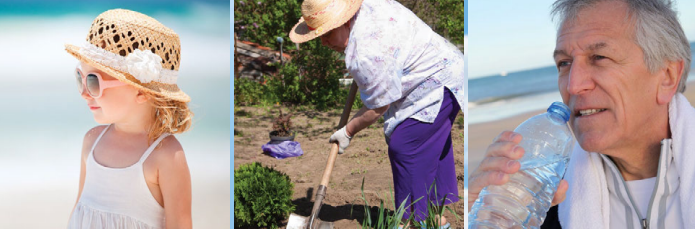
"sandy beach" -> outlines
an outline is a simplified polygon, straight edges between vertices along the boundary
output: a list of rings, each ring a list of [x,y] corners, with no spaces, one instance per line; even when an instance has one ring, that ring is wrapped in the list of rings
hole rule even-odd
[[[512,117],[495,121],[476,124],[471,124],[469,127],[469,151],[468,158],[469,174],[476,169],[484,157],[486,149],[496,136],[497,136],[503,131],[508,130],[512,130],[521,123],[527,119],[537,114],[545,112],[542,110],[536,110],[538,111],[529,112]],[[684,94],[695,107],[695,82],[691,82],[687,84],[687,89]]]

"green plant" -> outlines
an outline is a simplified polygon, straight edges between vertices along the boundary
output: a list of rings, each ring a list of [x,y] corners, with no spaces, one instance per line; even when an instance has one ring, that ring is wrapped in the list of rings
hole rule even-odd
[[[260,104],[270,104],[269,101],[266,87],[258,82],[248,79],[242,78],[234,79],[234,104],[237,106],[251,105]]]
[[[282,37],[285,42],[283,46],[285,50],[291,50],[296,49],[294,45],[288,37],[289,32],[301,17],[300,0],[234,0],[234,32],[238,35],[240,40],[250,41],[261,45],[279,50],[279,45],[276,41],[276,37]]]
[[[437,10],[440,17],[436,24],[437,32],[447,38],[453,43],[458,44],[464,44],[464,1],[458,0],[434,0],[438,5]]]
[[[318,110],[324,110],[342,105],[347,98],[348,89],[340,86],[339,79],[343,78],[346,72],[344,60],[339,59],[340,55],[331,49],[320,44],[320,40],[316,39],[305,43],[301,45],[301,50],[296,51],[293,57],[292,62],[280,67],[279,75],[283,77],[285,81],[282,99],[284,101],[301,104],[306,103],[315,105]]]
[[[265,83],[261,83],[246,79],[234,79],[234,101],[236,105],[269,105],[278,103],[298,105],[311,104],[317,110],[325,110],[342,106],[346,101],[348,93],[348,88],[340,86],[339,79],[343,77],[345,70],[344,62],[338,58],[337,53],[319,44],[317,40],[306,42],[303,49],[296,51],[292,61],[288,62],[283,65],[277,64],[278,73],[264,76]],[[354,104],[354,109],[359,109],[362,105],[361,100],[357,97]]]
[[[448,195],[445,195],[442,199],[440,203],[436,203],[429,200],[427,205],[428,211],[428,216],[423,221],[415,223],[419,227],[424,227],[427,225],[432,225],[428,228],[437,228],[443,225],[440,218],[443,214],[445,210],[453,214],[457,221],[461,218],[448,206],[444,205],[448,199]],[[427,191],[431,193],[433,190],[436,194],[436,186],[433,181],[433,183]],[[458,198],[462,200],[464,198],[460,197]]]
[[[411,222],[413,227],[420,228],[436,228],[442,226],[440,216],[442,216],[445,210],[450,212],[455,216],[456,220],[460,220],[460,217],[450,208],[444,204],[448,197],[443,197],[441,203],[435,203],[428,200],[427,209],[428,207],[428,216],[422,221],[414,221],[414,214],[411,214],[408,219],[402,220],[407,208],[409,208],[414,204],[422,199],[424,197],[421,197],[406,206],[407,199],[403,201],[395,211],[391,211],[385,207],[383,200],[380,200],[379,206],[377,211],[377,215],[373,216],[364,192],[364,177],[363,179],[361,189],[361,198],[365,205],[364,219],[362,225],[362,229],[391,229],[396,228],[405,222]],[[428,191],[432,191],[436,192],[436,186],[433,182]],[[392,198],[387,200],[391,203],[395,203]],[[391,196],[393,196],[392,190],[390,190]],[[458,198],[463,199],[463,197]]]
[[[382,200],[380,200],[379,207],[376,215],[373,216],[364,192],[364,179],[363,177],[361,188],[361,198],[365,205],[364,212],[364,218],[362,224],[362,229],[389,229],[398,228],[402,218],[405,213],[405,209],[410,207],[413,204],[421,199],[421,198],[406,206],[406,199],[401,203],[399,208],[395,209],[395,211],[391,211],[385,207],[385,202]],[[392,198],[387,201],[393,204],[395,204]],[[412,221],[413,215],[411,215],[408,221]],[[393,192],[390,188],[391,198]]]
[[[240,228],[260,227],[277,228],[280,222],[287,218],[291,212],[295,211],[295,207],[292,202],[293,189],[293,185],[287,175],[269,167],[265,167],[256,162],[251,164],[241,165],[234,173],[234,219],[235,225]]]
[[[259,93],[264,93],[264,97],[260,98],[260,101],[250,101],[244,98],[234,98],[240,102],[248,101],[252,104],[271,104],[280,102],[297,105],[312,104],[316,110],[324,110],[341,106],[347,98],[348,91],[346,87],[341,87],[338,80],[342,78],[346,70],[343,61],[339,59],[337,53],[330,49],[319,44],[318,40],[314,40],[303,44],[302,49],[296,51],[292,61],[278,66],[278,73],[271,76],[265,76],[266,82],[260,89],[247,89],[242,87],[238,92]],[[361,100],[356,103],[357,108],[361,107]]]
[[[428,0],[424,1],[418,0],[397,0],[414,13],[437,33],[445,37],[453,43],[456,44],[463,44],[464,32],[464,1],[458,0]]]
[[[272,95],[268,98],[274,102],[279,102],[295,104],[305,104],[307,101],[307,94],[301,77],[299,71],[299,67],[296,62],[292,61],[281,65],[277,64],[278,68],[278,73],[271,76],[266,76],[266,84],[268,93]]]
[[[276,135],[277,136],[290,136],[291,134],[292,123],[291,120],[291,114],[287,114],[283,115],[282,110],[280,107],[279,111],[279,115],[278,117],[274,119],[273,126],[273,131]]]

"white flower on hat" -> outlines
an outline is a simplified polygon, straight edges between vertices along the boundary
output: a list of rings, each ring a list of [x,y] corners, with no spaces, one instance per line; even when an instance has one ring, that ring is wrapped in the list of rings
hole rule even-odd
[[[148,83],[154,81],[159,81],[160,75],[162,68],[161,61],[162,63],[162,58],[148,50],[144,50],[136,49],[126,57],[128,72],[136,78],[143,83]]]
[[[88,42],[86,42],[78,52],[85,57],[109,67],[120,71],[129,73],[142,83],[158,82],[168,84],[176,84],[178,76],[178,71],[163,68],[161,64],[162,60],[161,57],[148,50],[143,51],[138,49],[124,57],[118,54],[107,51]]]

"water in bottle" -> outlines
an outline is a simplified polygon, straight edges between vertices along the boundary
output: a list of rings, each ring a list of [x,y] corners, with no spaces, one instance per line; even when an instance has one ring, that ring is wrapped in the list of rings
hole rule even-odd
[[[519,145],[525,150],[524,156],[519,160],[521,167],[519,171],[511,175],[509,181],[502,185],[490,185],[482,190],[469,213],[469,228],[539,228],[545,218],[556,190],[568,164],[571,148],[574,144],[574,139],[567,123],[570,116],[569,108],[561,102],[555,102],[548,108],[547,112],[530,118],[517,127],[514,131],[521,134],[523,138]]]

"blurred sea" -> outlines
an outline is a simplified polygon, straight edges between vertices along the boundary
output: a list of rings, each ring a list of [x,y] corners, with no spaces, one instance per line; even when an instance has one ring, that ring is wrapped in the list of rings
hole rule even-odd
[[[557,69],[553,66],[538,68],[529,70],[486,76],[469,80],[469,101],[468,105],[469,111],[468,124],[473,124],[498,120],[533,111],[546,109],[548,105],[555,101],[563,101],[557,87]],[[693,68],[695,68],[695,62],[691,62],[691,70],[688,77],[688,82],[695,80]],[[694,48],[695,43],[691,43],[691,49]]]
[[[64,51],[64,43],[82,45],[94,18],[103,11],[114,8],[125,8],[148,14],[178,33],[181,39],[182,53],[178,86],[193,98],[189,105],[195,114],[193,128],[188,132],[177,136],[185,151],[192,176],[193,192],[193,219],[195,228],[229,228],[230,220],[230,17],[230,1],[161,1],[150,2],[128,1],[0,1],[0,99],[0,168],[0,228],[52,228],[65,226],[76,199],[79,177],[81,144],[85,132],[97,125],[83,99],[77,93],[73,73],[77,60]]]

